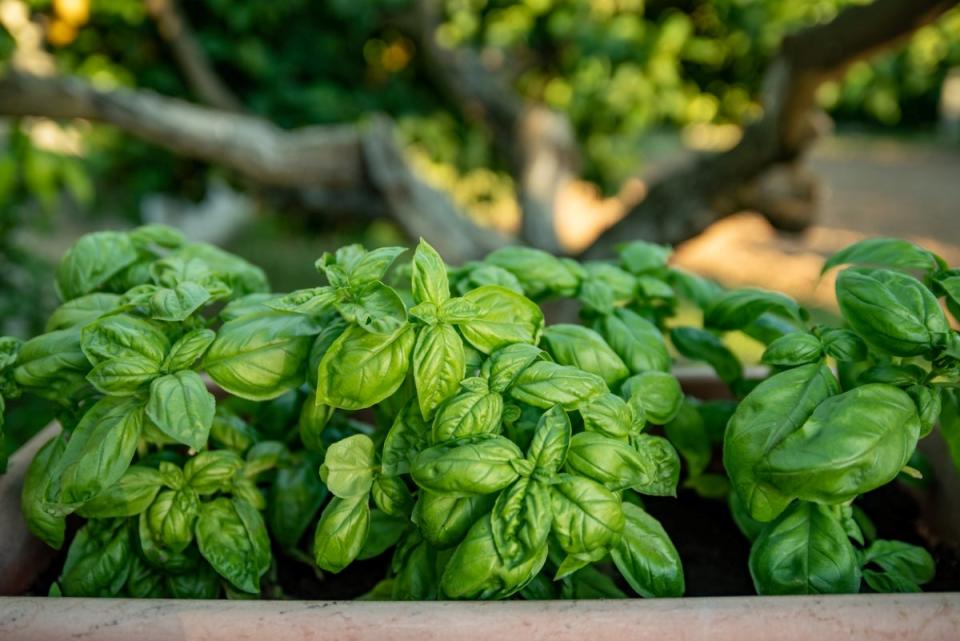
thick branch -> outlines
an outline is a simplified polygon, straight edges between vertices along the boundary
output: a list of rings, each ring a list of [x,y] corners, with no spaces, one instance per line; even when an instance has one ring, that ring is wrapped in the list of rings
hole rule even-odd
[[[481,121],[490,130],[499,155],[504,158],[517,182],[522,218],[521,236],[527,243],[555,253],[563,252],[555,228],[556,196],[565,184],[576,178],[579,162],[573,129],[566,116],[541,105],[528,104],[516,94],[503,67],[503,60],[487,61],[472,48],[446,49],[437,44],[435,34],[440,21],[442,4],[434,0],[418,0],[415,5],[417,37],[424,55],[426,66],[432,77],[460,107],[466,117]]]
[[[148,11],[153,18],[161,35],[169,46],[192,91],[202,103],[227,111],[239,112],[243,110],[242,104],[221,80],[193,33],[176,0],[145,0]]]
[[[814,108],[816,91],[823,82],[840,77],[852,63],[898,43],[920,27],[930,23],[956,4],[958,0],[878,0],[872,4],[847,8],[830,22],[805,29],[784,39],[779,56],[772,63],[765,77],[762,99],[765,115],[747,128],[740,142],[727,152],[703,157],[653,183],[645,199],[632,208],[624,219],[606,231],[586,253],[592,257],[611,254],[614,244],[628,238],[643,238],[660,242],[677,243],[698,234],[711,223],[738,210],[738,194],[747,184],[773,165],[797,158],[816,137],[819,129]]]

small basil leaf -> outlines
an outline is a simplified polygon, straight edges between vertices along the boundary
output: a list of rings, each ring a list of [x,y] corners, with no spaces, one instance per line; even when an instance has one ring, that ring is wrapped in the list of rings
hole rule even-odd
[[[603,378],[607,385],[612,386],[629,376],[630,372],[620,358],[598,333],[585,327],[569,324],[560,324],[547,327],[542,334],[541,343],[558,364],[576,367],[584,371],[595,374]]]
[[[374,443],[369,437],[363,434],[356,434],[332,444],[327,450],[323,463],[320,467],[320,477],[332,494],[343,499],[365,497],[369,494],[378,467]]]
[[[345,499],[334,497],[325,508],[318,523],[315,534],[313,550],[314,560],[318,567],[332,573],[339,573],[357,558],[362,550],[368,536],[371,518],[367,496]]]
[[[120,480],[83,505],[76,513],[86,518],[107,518],[135,516],[145,511],[153,502],[163,483],[161,476],[155,469],[138,465],[130,466]]]
[[[412,268],[412,292],[414,300],[419,303],[424,302],[430,302],[438,306],[445,302],[450,297],[446,266],[440,256],[425,240],[421,238],[413,257]]]
[[[511,396],[519,401],[545,409],[558,405],[569,411],[575,410],[608,391],[603,379],[598,376],[575,368],[546,361],[539,361],[530,365],[520,373],[510,389]]]
[[[491,284],[468,292],[463,298],[477,308],[478,312],[475,318],[458,325],[465,339],[479,350],[487,354],[512,343],[526,343],[535,344],[538,340],[544,324],[543,314],[539,307],[528,299],[508,289]]]
[[[682,564],[679,555],[660,523],[640,508],[626,502],[623,506],[625,521],[623,533],[616,545],[611,550],[611,556],[617,568],[636,593],[646,598],[663,597],[679,597],[683,595],[685,586]]]
[[[836,253],[825,262],[821,271],[822,274],[837,266],[845,264],[901,268],[906,269],[934,270],[942,260],[932,253],[908,241],[891,238],[870,238],[855,243]]]
[[[21,496],[21,510],[25,521],[31,533],[51,547],[59,549],[64,542],[65,526],[65,518],[48,512],[44,508],[49,487],[53,479],[52,473],[57,467],[67,444],[61,435],[47,442],[37,453],[30,463],[25,474]]]
[[[517,446],[507,438],[496,436],[485,436],[451,441],[431,447],[421,452],[413,462],[411,474],[415,482],[424,489],[462,496],[477,494],[489,494],[509,485],[518,475],[513,464],[523,457]]]
[[[230,450],[217,450],[201,452],[187,461],[183,469],[185,483],[201,496],[205,496],[229,490],[235,477],[243,466],[243,461],[237,453]]]
[[[236,499],[219,498],[203,505],[196,523],[196,536],[201,554],[217,572],[237,589],[249,593],[256,594],[260,592],[260,579],[271,566],[271,550],[266,528],[259,513],[247,503]]]
[[[117,597],[126,583],[129,575],[133,553],[130,532],[124,520],[108,520],[106,521],[92,521],[79,530],[70,546],[59,583],[65,596],[74,597]]]
[[[669,371],[671,363],[662,335],[655,325],[635,312],[625,309],[618,309],[602,318],[598,330],[605,340],[620,357],[632,373],[650,370]]]
[[[210,329],[200,328],[191,331],[183,335],[171,348],[162,365],[163,371],[174,372],[188,368],[205,353],[216,337],[216,333]]]
[[[671,421],[679,411],[684,399],[683,393],[678,380],[671,374],[663,372],[650,371],[638,374],[625,381],[621,389],[621,393],[628,398],[628,402],[636,415],[642,415],[654,424],[663,425]]]
[[[448,548],[460,542],[469,530],[482,516],[486,516],[492,508],[497,496],[496,494],[465,496],[456,496],[446,493],[432,492],[428,490],[421,490],[418,494],[418,501],[413,513],[413,519],[419,528],[423,536],[430,544],[439,548]]]
[[[429,420],[437,407],[445,400],[454,394],[465,374],[465,359],[462,339],[451,325],[443,323],[422,327],[418,332],[413,351],[413,373],[422,415]]]
[[[722,330],[733,330],[742,328],[754,321],[764,313],[770,312],[794,319],[805,320],[807,316],[806,312],[792,299],[782,294],[763,290],[749,288],[729,291],[718,296],[704,312],[704,326]]]
[[[266,518],[273,540],[284,549],[294,549],[314,520],[328,494],[316,471],[318,462],[315,457],[308,456],[296,465],[279,469],[271,486],[267,506]]]
[[[208,392],[200,375],[191,370],[183,370],[178,372],[158,378],[151,383],[149,399],[146,406],[146,414],[159,429],[178,442],[186,444],[196,451],[206,447],[215,412],[215,398]]]
[[[792,367],[815,362],[820,359],[823,350],[820,340],[811,334],[799,333],[792,333],[775,340],[768,345],[762,356],[761,363],[782,367]]]
[[[715,370],[719,378],[729,384],[742,379],[742,368],[739,361],[717,336],[705,330],[689,327],[676,327],[671,330],[671,341],[678,351],[684,356],[693,360],[706,362]]]

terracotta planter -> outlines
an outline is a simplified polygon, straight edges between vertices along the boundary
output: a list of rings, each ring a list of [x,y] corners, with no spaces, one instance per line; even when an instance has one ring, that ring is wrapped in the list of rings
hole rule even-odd
[[[203,601],[44,598],[8,596],[0,599],[0,641],[120,640],[199,641],[209,639],[240,640],[335,640],[457,641],[523,637],[528,640],[702,640],[761,641],[781,640],[898,639],[920,641],[960,641],[960,592],[901,595],[866,594],[822,597],[730,597],[641,600],[459,603],[455,602]],[[19,513],[19,495],[24,471],[33,454],[57,429],[54,425],[36,437],[12,458],[9,472],[0,479],[0,595],[21,595],[50,561],[51,552],[29,535]],[[927,520],[942,538],[960,542],[960,481],[936,433],[921,444],[936,470],[939,484],[926,499]],[[702,398],[721,397],[726,391],[712,376],[699,370],[678,372],[688,392]]]

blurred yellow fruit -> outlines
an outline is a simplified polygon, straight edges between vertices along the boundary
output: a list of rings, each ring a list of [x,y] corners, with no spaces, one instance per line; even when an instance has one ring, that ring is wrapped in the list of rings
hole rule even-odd
[[[59,19],[75,27],[81,26],[88,21],[90,9],[89,4],[89,0],[54,0],[53,4],[54,10]]]
[[[55,46],[65,46],[71,43],[76,38],[77,30],[73,24],[59,18],[55,18],[48,23],[47,30],[47,39],[49,43]]]

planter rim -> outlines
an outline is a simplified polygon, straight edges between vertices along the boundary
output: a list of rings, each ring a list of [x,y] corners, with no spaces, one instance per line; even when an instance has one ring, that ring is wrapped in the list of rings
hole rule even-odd
[[[764,597],[726,597],[636,600],[463,602],[219,601],[199,601],[22,597],[0,598],[0,638],[9,641],[51,641],[71,638],[79,640],[120,641],[137,638],[152,641],[195,641],[208,639],[294,641],[330,639],[357,641],[461,641],[524,637],[526,641],[609,640],[662,641],[666,636],[674,641],[780,641],[860,639],[955,641],[960,630],[960,593]]]

